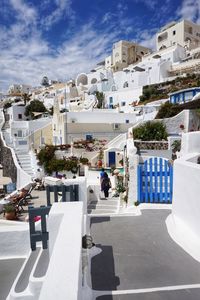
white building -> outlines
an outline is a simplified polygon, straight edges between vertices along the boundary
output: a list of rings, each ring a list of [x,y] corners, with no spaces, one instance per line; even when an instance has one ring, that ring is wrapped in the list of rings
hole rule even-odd
[[[200,44],[200,25],[194,23],[190,21],[184,20],[182,20],[178,22],[172,22],[163,27],[157,34],[156,40],[157,46],[157,50],[160,50],[164,48],[167,48],[173,45],[178,44],[190,50],[194,48],[197,48]]]
[[[150,49],[135,43],[121,40],[113,44],[112,54],[105,59],[105,68],[108,69],[112,69],[114,72],[119,71],[131,64],[141,61],[142,57],[146,54],[150,52]]]
[[[30,85],[20,84],[12,84],[14,85],[10,85],[8,90],[8,94],[15,95],[15,94],[17,95],[21,94],[19,95],[23,94],[27,93],[27,94],[31,91],[31,87]]]
[[[136,123],[136,113],[120,113],[116,110],[96,109],[87,111],[73,112],[68,112],[60,113],[60,109],[57,100],[54,106],[54,113],[52,122],[53,134],[53,142],[55,145],[60,144],[69,144],[73,141],[81,139],[93,138],[110,140],[119,134],[127,132],[128,128],[132,125]]]

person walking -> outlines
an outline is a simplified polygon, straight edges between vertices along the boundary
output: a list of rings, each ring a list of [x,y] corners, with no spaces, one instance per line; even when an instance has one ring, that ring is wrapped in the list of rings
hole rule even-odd
[[[107,173],[105,171],[101,186],[104,193],[105,198],[107,199],[109,195],[109,190],[111,187],[111,183],[110,178],[109,178]]]
[[[105,172],[106,173],[104,169],[105,168],[102,168],[100,174],[100,181],[101,191],[103,191],[102,184],[103,179],[104,177]]]

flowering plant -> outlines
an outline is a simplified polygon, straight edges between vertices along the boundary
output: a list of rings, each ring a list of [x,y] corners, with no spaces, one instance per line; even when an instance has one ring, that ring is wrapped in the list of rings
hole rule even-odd
[[[184,125],[182,124],[180,124],[180,129],[184,130]]]

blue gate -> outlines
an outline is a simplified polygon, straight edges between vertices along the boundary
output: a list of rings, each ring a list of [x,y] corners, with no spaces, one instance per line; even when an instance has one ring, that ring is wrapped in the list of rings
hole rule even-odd
[[[172,203],[173,179],[173,168],[169,161],[163,158],[153,157],[143,163],[145,164],[138,164],[138,202],[143,203]]]

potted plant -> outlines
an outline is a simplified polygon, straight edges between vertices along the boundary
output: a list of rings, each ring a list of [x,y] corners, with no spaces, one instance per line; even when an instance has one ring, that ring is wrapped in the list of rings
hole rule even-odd
[[[177,158],[177,154],[175,154],[181,150],[181,140],[175,140],[172,144],[171,146],[172,150],[172,160],[175,160]]]
[[[6,220],[16,220],[16,211],[15,207],[11,204],[8,204],[4,206],[4,211]]]
[[[124,165],[123,158],[120,160],[119,159],[119,163],[122,167]]]

